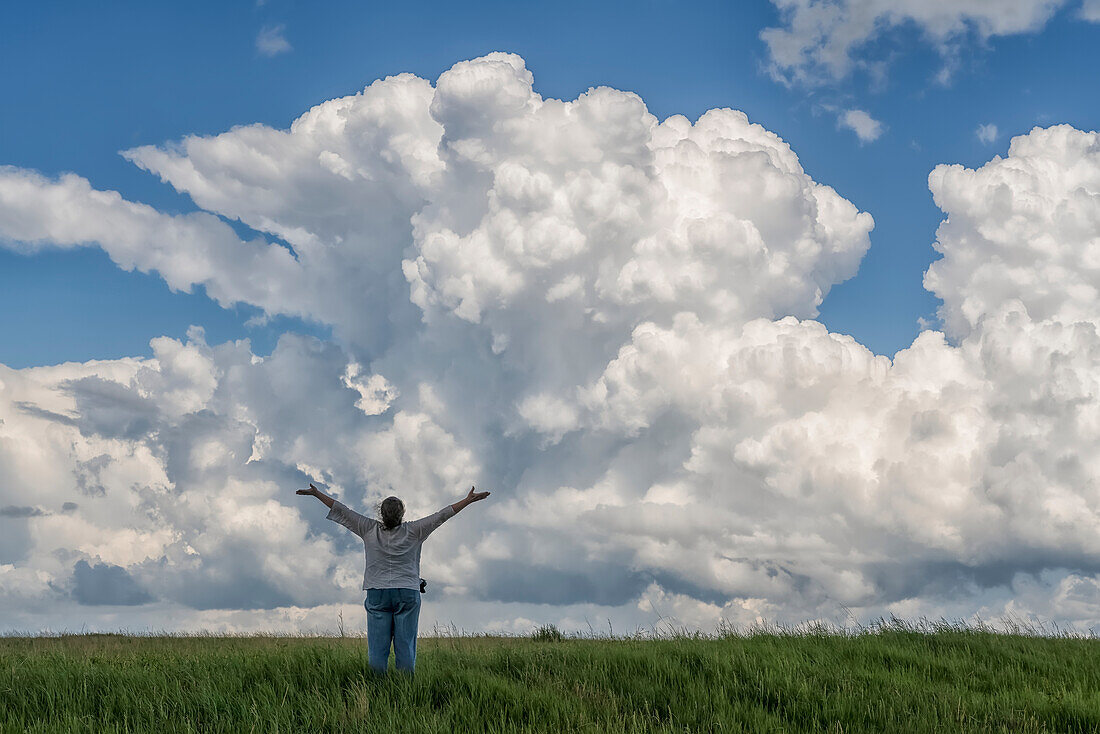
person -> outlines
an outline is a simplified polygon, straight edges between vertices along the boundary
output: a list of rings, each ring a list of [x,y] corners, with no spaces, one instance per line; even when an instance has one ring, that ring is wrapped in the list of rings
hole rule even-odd
[[[376,671],[386,673],[392,643],[397,669],[411,673],[414,669],[421,590],[420,567],[421,547],[424,540],[447,520],[470,504],[485,499],[490,492],[476,492],[473,486],[465,498],[426,517],[410,522],[403,522],[404,504],[398,497],[387,497],[380,505],[380,521],[365,517],[319,490],[311,483],[308,489],[297,490],[297,495],[313,495],[330,508],[327,518],[341,524],[363,539],[366,559],[363,588],[368,593],[364,603],[368,618],[367,640],[369,665]]]

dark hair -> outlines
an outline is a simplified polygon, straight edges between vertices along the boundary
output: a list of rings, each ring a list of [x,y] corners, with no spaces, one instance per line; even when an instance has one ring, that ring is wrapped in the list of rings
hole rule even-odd
[[[394,496],[390,496],[383,500],[379,508],[379,512],[381,520],[385,529],[391,530],[399,526],[402,522],[405,508],[403,502],[398,498]]]

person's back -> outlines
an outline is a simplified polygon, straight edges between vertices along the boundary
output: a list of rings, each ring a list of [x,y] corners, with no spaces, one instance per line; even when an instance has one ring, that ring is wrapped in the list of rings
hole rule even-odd
[[[450,505],[435,513],[419,520],[401,523],[393,528],[386,528],[383,523],[356,513],[335,500],[327,518],[343,525],[363,539],[366,564],[362,589],[405,588],[420,590],[420,560],[423,541],[444,522],[456,513]]]

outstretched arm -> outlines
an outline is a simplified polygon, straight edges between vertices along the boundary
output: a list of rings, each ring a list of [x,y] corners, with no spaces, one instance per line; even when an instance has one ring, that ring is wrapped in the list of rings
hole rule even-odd
[[[351,510],[338,501],[317,489],[314,485],[310,484],[309,489],[296,490],[298,495],[313,495],[329,508],[327,519],[332,520],[344,526],[361,537],[374,521]]]
[[[456,514],[470,504],[484,499],[489,496],[490,492],[475,492],[474,487],[471,487],[470,491],[465,498],[451,505],[451,507]]]
[[[484,499],[491,493],[487,492],[475,492],[472,486],[467,497],[453,504],[446,506],[432,515],[407,523],[410,533],[422,541],[449,518],[471,503]]]
[[[296,494],[310,496],[314,496],[331,509],[335,501],[333,498],[325,494],[319,490],[310,482],[309,489],[301,489],[297,490]]]

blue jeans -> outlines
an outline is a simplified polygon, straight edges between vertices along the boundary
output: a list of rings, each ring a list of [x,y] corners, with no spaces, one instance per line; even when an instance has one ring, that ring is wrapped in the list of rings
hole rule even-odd
[[[420,607],[420,592],[414,589],[397,588],[371,589],[368,593],[364,604],[368,617],[368,630],[367,634],[369,666],[376,671],[384,674],[387,670],[391,641],[394,651],[397,670],[412,672],[415,662],[418,622]]]

